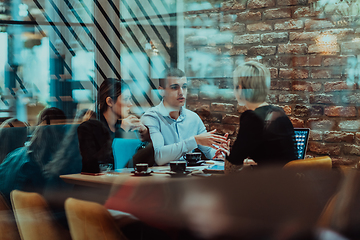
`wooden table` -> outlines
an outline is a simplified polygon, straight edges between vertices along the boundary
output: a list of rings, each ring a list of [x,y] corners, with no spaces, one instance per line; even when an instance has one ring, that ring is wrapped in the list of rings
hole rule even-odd
[[[167,181],[170,179],[177,180],[181,180],[190,178],[194,178],[192,176],[188,176],[176,178],[173,178],[169,175],[165,173],[169,171],[169,165],[165,167],[155,167],[149,168],[154,171],[150,176],[133,176],[133,174],[129,172],[122,172],[120,173],[116,172],[108,174],[98,175],[76,174],[60,175],[60,178],[66,182],[71,184],[97,188],[104,187],[110,187],[116,185],[121,185],[131,180],[136,181],[147,181],[151,182],[160,181]],[[195,170],[197,168],[186,168],[191,170]],[[202,166],[203,169],[207,166]]]

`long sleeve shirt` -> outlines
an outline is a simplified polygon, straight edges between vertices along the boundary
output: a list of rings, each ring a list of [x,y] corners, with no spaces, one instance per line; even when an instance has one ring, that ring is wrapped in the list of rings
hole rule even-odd
[[[159,165],[163,165],[173,160],[177,160],[187,153],[192,151],[196,148],[198,148],[204,153],[207,158],[211,159],[215,154],[215,150],[209,147],[198,145],[194,137],[195,136],[207,131],[200,117],[195,113],[183,107],[181,108],[179,117],[176,120],[170,117],[168,108],[167,110],[162,101],[161,103],[145,112],[141,119],[143,124],[148,127],[151,139],[153,144],[155,155],[155,162]]]

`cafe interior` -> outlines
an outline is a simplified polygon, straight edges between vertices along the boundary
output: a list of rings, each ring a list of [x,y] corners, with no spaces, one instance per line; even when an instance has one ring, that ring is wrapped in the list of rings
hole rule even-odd
[[[360,239],[360,184],[359,164],[360,148],[360,62],[360,0],[72,0],[1,0],[0,6],[0,91],[0,240],[71,239],[75,240],[116,239],[306,239],[333,240]],[[99,105],[102,87],[108,78],[122,83],[121,97],[128,91],[129,116],[139,125],[111,138],[107,152],[94,152],[94,142],[109,143],[100,137],[90,138],[91,128],[80,128],[88,123],[100,123],[104,117],[110,134],[114,132]],[[292,145],[275,144],[266,146],[263,134],[260,138],[257,130],[246,125],[245,118],[265,105],[273,107],[287,120],[273,129],[276,136],[282,136],[286,123],[290,124]],[[168,106],[170,88],[161,81],[176,78],[181,105],[177,118],[167,117],[176,124],[177,141],[168,143],[169,134],[162,127],[147,125],[151,111],[159,106]],[[246,99],[246,88],[238,77],[250,63],[267,73],[266,91],[260,97],[262,103],[253,109]],[[168,145],[179,146],[184,139],[190,137],[197,146],[165,161],[157,160],[166,155],[157,148]],[[209,143],[207,147],[221,153],[208,157],[195,135],[200,133],[215,137],[219,144]],[[273,155],[290,149],[295,155],[280,166]],[[94,159],[98,157],[95,170],[85,170],[85,156]],[[196,119],[179,128],[184,111]],[[177,76],[167,74],[168,69],[176,69],[184,74]],[[188,136],[197,123],[203,131]],[[255,156],[269,157],[265,165]],[[243,155],[247,149],[251,149],[256,155]],[[116,115],[121,122],[122,127],[127,118]],[[262,124],[274,121],[267,115]],[[116,108],[106,100],[107,110]],[[82,141],[86,141],[90,149],[82,148]],[[110,155],[112,162],[101,162]],[[260,130],[265,133],[269,128],[265,125]],[[144,141],[143,130],[149,138]],[[110,88],[116,85],[110,80]]]

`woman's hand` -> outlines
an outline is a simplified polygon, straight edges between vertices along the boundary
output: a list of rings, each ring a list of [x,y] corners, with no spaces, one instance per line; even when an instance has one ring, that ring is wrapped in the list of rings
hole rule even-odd
[[[244,166],[254,166],[258,164],[253,160],[248,158],[247,158],[245,160],[244,158],[243,165]]]
[[[226,143],[220,145],[215,153],[214,157],[212,158],[215,159],[225,159],[230,153],[230,139],[228,139]],[[228,138],[229,134],[227,133],[223,136],[227,138]]]
[[[148,128],[142,124],[141,125],[141,126],[139,130],[140,135],[140,139],[143,143],[145,141],[147,142],[151,142],[151,140]]]
[[[147,128],[139,121],[141,120],[137,118],[137,117],[133,115],[129,115],[129,116],[121,121],[121,126],[120,126],[124,131],[129,132],[127,131],[140,130],[146,131],[143,129]]]
[[[215,134],[216,130],[215,128],[215,130],[208,132],[207,132],[194,136],[195,140],[198,145],[207,146],[212,148],[217,149],[219,144],[226,144],[227,142],[227,137],[218,135]]]

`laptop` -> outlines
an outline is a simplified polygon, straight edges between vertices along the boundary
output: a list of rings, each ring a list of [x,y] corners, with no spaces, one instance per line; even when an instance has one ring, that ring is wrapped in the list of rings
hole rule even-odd
[[[297,154],[297,158],[300,159],[304,159],[306,155],[307,148],[310,129],[306,128],[294,128],[295,138],[295,142]]]

